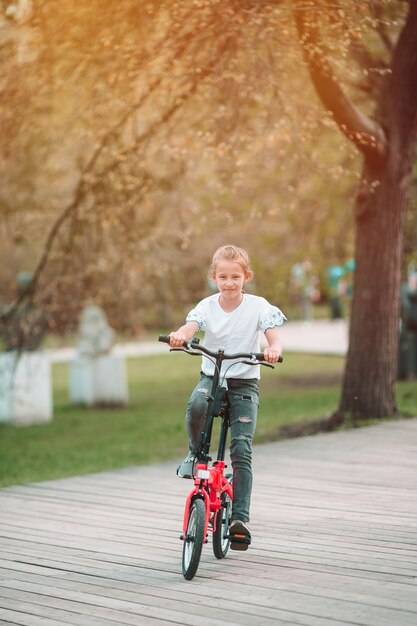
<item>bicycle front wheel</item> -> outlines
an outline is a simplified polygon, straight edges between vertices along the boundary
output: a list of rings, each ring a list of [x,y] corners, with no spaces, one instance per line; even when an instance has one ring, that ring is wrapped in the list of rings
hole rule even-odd
[[[196,498],[193,502],[190,508],[186,533],[183,541],[182,570],[183,575],[187,580],[191,580],[195,575],[199,565],[204,539],[204,531],[206,515],[205,505],[203,500]]]
[[[216,529],[213,534],[213,541],[212,545],[214,554],[216,558],[221,559],[225,557],[228,551],[230,544],[230,540],[226,537],[229,532],[229,528],[231,520],[231,516],[232,502],[230,497],[225,491],[221,496],[222,505],[216,515]]]

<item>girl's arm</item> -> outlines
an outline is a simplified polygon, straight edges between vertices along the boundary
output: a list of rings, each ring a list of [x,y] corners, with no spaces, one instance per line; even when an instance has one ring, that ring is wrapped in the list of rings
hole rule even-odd
[[[185,341],[191,340],[197,331],[199,326],[198,322],[192,321],[193,322],[188,322],[176,331],[170,333],[170,347],[181,347]]]
[[[264,356],[266,361],[272,363],[277,362],[280,355],[282,354],[283,348],[279,337],[277,327],[272,327],[274,328],[269,328],[265,331],[265,335],[268,343],[268,347],[264,351]]]

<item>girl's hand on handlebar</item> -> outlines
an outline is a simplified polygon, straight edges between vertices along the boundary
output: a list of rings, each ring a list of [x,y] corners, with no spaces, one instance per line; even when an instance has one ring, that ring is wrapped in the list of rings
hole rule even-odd
[[[272,363],[277,363],[281,354],[278,350],[268,347],[264,349],[264,359],[269,363],[274,364]]]
[[[182,333],[177,332],[173,332],[169,334],[170,341],[169,345],[172,347],[182,347],[187,339],[185,335]]]

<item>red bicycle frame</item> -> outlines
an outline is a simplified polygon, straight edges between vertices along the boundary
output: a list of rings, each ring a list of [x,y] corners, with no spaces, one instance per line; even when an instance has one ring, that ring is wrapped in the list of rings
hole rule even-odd
[[[229,495],[230,499],[233,500],[233,492],[231,484],[225,477],[224,472],[226,465],[224,461],[218,459],[210,470],[207,464],[197,463],[195,472],[194,487],[189,494],[186,500],[183,524],[183,533],[181,538],[184,539],[186,534],[190,508],[193,501],[196,497],[202,498],[205,502],[206,516],[204,532],[205,542],[207,543],[208,532],[216,532],[217,513],[220,509],[222,505],[221,494],[225,492]],[[210,519],[212,513],[213,524],[210,527]]]

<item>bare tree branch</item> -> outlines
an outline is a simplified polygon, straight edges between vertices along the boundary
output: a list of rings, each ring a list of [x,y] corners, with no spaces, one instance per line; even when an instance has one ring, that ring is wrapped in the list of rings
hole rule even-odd
[[[373,13],[376,19],[376,26],[375,31],[378,35],[385,48],[390,55],[391,56],[393,52],[395,44],[391,39],[387,30],[384,22],[382,18],[382,5],[378,2],[372,2],[370,6]]]
[[[13,317],[23,301],[31,303],[36,292],[40,277],[48,263],[55,240],[63,225],[78,210],[87,191],[93,188],[96,184],[95,177],[102,179],[115,170],[127,156],[136,152],[139,146],[144,144],[160,127],[164,126],[185,103],[193,96],[201,82],[214,72],[218,62],[222,62],[232,40],[231,36],[226,36],[219,40],[218,48],[210,56],[205,66],[199,68],[199,73],[192,73],[192,80],[187,81],[181,94],[178,94],[174,101],[159,118],[128,146],[117,152],[117,156],[114,161],[95,174],[94,173],[98,161],[105,148],[122,132],[128,119],[138,111],[161,84],[165,73],[162,71],[149,87],[144,95],[131,107],[126,111],[112,128],[106,133],[86,164],[78,182],[73,199],[61,213],[54,223],[47,238],[42,255],[34,272],[32,282],[26,292],[18,297],[14,304],[2,318],[9,319]],[[191,33],[184,35],[184,41],[172,55],[166,66],[165,70],[187,51],[188,44],[195,44]]]
[[[300,40],[303,46],[303,55],[309,69],[310,75],[319,96],[324,106],[332,115],[341,130],[368,159],[377,162],[384,160],[387,154],[387,140],[383,129],[378,123],[367,116],[356,107],[342,90],[338,81],[334,74],[331,66],[324,54],[319,32],[316,21],[317,17],[316,12],[307,8],[305,0],[295,0],[295,9],[294,14],[296,25]]]

